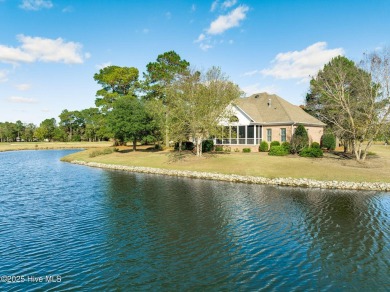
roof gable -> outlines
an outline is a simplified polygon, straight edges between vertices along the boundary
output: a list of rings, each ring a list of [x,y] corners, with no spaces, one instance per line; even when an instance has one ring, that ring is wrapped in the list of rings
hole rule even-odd
[[[261,93],[257,94],[254,94],[248,97],[236,99],[233,103],[253,119],[255,123],[266,124],[279,124],[283,123],[290,124],[308,124],[312,125],[325,126],[325,124],[307,113],[301,108],[290,103],[278,96],[273,94],[272,95],[265,93]]]

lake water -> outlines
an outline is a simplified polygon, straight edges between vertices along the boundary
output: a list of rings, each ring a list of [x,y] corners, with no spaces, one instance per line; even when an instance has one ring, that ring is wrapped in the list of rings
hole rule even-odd
[[[103,170],[60,162],[59,158],[76,150],[0,152],[0,291],[61,290],[135,291],[156,290],[181,291],[185,290],[270,291],[390,291],[390,193],[299,189],[230,183]]]

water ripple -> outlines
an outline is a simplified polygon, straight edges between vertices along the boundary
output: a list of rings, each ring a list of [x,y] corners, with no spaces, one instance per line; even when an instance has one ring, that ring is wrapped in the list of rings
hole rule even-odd
[[[19,152],[0,153],[3,168],[0,173],[0,275],[51,276],[60,275],[62,280],[54,283],[0,283],[0,290],[14,291],[117,290],[185,290],[294,291],[327,291],[366,290],[385,291],[390,285],[389,275],[390,265],[390,195],[383,193],[298,189],[206,181],[190,179],[108,171],[61,163],[57,160],[71,151],[25,151]]]

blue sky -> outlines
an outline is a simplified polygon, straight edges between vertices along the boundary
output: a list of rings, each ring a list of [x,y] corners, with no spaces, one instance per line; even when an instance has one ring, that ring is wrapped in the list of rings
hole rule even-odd
[[[220,66],[225,73],[248,94],[264,91],[277,94],[296,105],[303,104],[310,78],[327,62],[333,57],[341,54],[355,61],[360,61],[363,53],[389,46],[390,36],[390,0],[358,1],[305,0],[241,1],[237,0],[201,1],[191,1],[73,0],[0,0],[0,121],[17,121],[38,123],[47,118],[57,117],[63,109],[78,110],[94,106],[95,94],[99,87],[92,77],[102,66],[111,65],[137,67],[141,76],[149,62],[155,61],[159,54],[172,50],[191,63],[195,69],[206,70],[212,66]]]

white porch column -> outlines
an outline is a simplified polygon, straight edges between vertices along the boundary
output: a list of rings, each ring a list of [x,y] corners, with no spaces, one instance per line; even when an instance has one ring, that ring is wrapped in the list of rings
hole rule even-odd
[[[249,144],[247,142],[247,135],[248,137],[247,131],[247,127],[249,126],[245,125],[245,145]]]
[[[256,139],[257,125],[254,125],[254,143],[252,144],[256,145]]]

